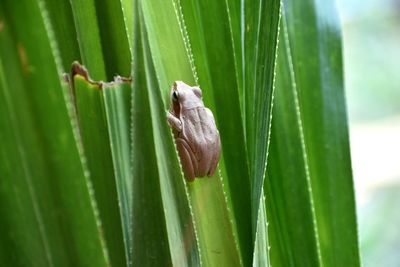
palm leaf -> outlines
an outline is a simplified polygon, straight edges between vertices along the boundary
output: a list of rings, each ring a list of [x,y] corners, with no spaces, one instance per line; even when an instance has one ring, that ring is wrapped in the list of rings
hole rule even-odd
[[[359,266],[359,259],[354,200],[344,96],[339,25],[333,2],[324,2],[324,5],[310,1],[304,4],[287,1],[284,5],[284,13],[282,27],[283,32],[278,64],[276,110],[271,150],[270,178],[269,193],[272,204],[270,212],[273,219],[271,234],[277,247],[272,265],[294,265]],[[298,30],[301,25],[307,25],[307,30],[299,34]],[[310,256],[304,259],[304,253]]]
[[[9,266],[251,266],[358,266],[359,262],[355,213],[342,74],[340,31],[333,1],[260,0],[256,1],[120,0],[109,1],[55,0],[25,1],[17,4],[7,0],[0,3],[0,148],[0,225],[5,233],[0,239],[0,265]],[[171,131],[166,121],[166,113],[170,106],[170,87],[175,80],[202,87],[205,105],[213,111],[222,140],[222,155],[217,172],[213,177],[198,179],[193,183],[185,182]],[[74,65],[73,77],[69,78],[71,91],[61,77],[76,60],[83,63],[95,83],[79,65]]]
[[[180,79],[193,84],[196,74],[193,66],[190,60],[192,57],[188,46],[186,33],[183,27],[183,20],[178,3],[174,3],[163,2],[162,13],[157,15],[157,20],[153,15],[160,7],[158,1],[147,1],[142,3],[144,21],[148,35],[149,44],[156,73],[162,96],[164,101],[162,109],[166,110],[169,105],[169,89],[174,80]],[[221,179],[217,172],[212,178],[199,181],[195,184],[188,185],[191,206],[193,207],[194,218],[197,231],[200,248],[201,258],[204,264],[208,265],[212,263],[231,264],[239,264],[240,260],[230,221]],[[219,226],[224,225],[224,230],[219,229]],[[179,179],[179,177],[173,177],[173,179]]]
[[[105,266],[109,265],[106,246],[104,242],[90,185],[79,149],[75,140],[63,92],[67,89],[61,85],[57,69],[39,7],[36,2],[29,1],[21,2],[22,6],[18,7],[7,1],[0,4],[0,15],[3,27],[0,33],[0,63],[1,139],[6,147],[1,150],[1,225],[5,232],[0,242],[2,250],[1,265],[8,266],[22,265],[27,266],[53,266],[88,265]]]

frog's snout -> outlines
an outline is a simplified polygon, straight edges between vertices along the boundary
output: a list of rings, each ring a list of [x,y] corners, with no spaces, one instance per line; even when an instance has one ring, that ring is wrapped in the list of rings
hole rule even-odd
[[[172,85],[172,89],[171,87],[172,90],[177,90],[177,81],[174,81]]]

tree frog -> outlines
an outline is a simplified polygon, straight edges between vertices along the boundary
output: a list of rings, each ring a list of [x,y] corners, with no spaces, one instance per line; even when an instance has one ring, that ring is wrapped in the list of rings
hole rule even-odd
[[[167,121],[173,131],[176,145],[185,176],[188,181],[193,181],[196,177],[213,176],[220,158],[221,148],[220,138],[213,115],[210,109],[206,108],[202,100],[202,92],[200,88],[196,86],[192,87],[181,81],[174,81],[171,91],[171,109],[167,113]]]

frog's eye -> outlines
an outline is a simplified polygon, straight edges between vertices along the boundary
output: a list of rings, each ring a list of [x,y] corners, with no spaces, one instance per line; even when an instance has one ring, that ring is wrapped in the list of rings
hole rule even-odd
[[[173,91],[172,94],[172,100],[176,102],[177,100],[178,102],[178,92],[177,91]]]

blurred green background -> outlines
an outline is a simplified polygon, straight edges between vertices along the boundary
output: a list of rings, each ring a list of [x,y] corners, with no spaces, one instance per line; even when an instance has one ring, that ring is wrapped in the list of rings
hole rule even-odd
[[[343,37],[346,92],[350,124],[351,149],[357,201],[361,255],[363,266],[400,266],[400,91],[400,0],[368,0],[364,1],[350,0],[338,0],[338,6],[343,28]]]

